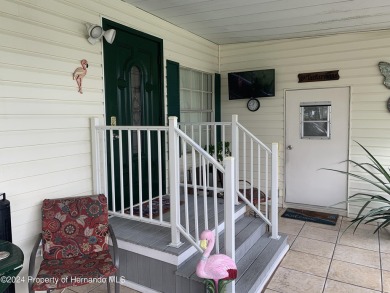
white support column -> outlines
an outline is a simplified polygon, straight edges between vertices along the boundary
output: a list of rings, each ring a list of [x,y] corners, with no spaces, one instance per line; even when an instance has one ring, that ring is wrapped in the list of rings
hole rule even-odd
[[[174,247],[178,247],[182,245],[180,241],[180,233],[176,226],[179,224],[180,210],[180,197],[178,176],[177,175],[179,171],[179,159],[178,148],[176,131],[177,125],[177,117],[169,117],[169,176],[170,202],[170,211],[171,233],[171,242],[169,245]]]
[[[224,211],[225,233],[225,251],[226,255],[230,257],[235,261],[235,200],[236,190],[235,183],[236,185],[235,174],[235,157],[228,157],[224,159],[225,170],[224,193]],[[227,285],[227,292],[234,293],[235,291],[235,281],[234,281]],[[218,237],[218,235],[215,236]]]
[[[272,233],[271,238],[275,239],[279,239],[280,237],[278,233],[278,143],[272,143],[272,171],[271,169],[272,175],[272,183],[271,187],[272,191],[271,198],[271,215]]]
[[[99,140],[98,140],[96,127],[99,126],[99,119],[97,118],[91,118],[90,122],[91,134],[91,141],[92,167],[93,189],[93,193],[96,194],[101,193],[100,187],[101,188],[99,172],[100,160],[100,155]]]
[[[237,124],[238,120],[238,115],[233,113],[232,118],[232,157],[235,158],[235,162],[234,177],[236,181],[235,186],[235,188],[238,188],[239,180],[239,146],[238,142],[239,136],[238,128]],[[238,199],[237,193],[235,191],[234,194],[235,204],[239,204]]]

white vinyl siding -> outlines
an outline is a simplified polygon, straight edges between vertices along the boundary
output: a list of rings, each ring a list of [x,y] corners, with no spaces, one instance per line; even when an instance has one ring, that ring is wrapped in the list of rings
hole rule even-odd
[[[163,39],[164,49],[164,61],[170,59],[200,71],[213,72],[218,71],[218,46],[119,0],[104,1],[100,0],[67,1],[57,0],[0,0],[0,36],[2,40],[0,46],[0,191],[6,192],[11,204],[13,242],[21,247],[25,255],[25,261],[22,275],[26,274],[30,252],[37,235],[41,230],[41,219],[40,208],[43,199],[88,194],[92,192],[91,149],[89,121],[91,117],[104,118],[103,55],[101,41],[94,45],[88,44],[85,22],[101,24],[104,17],[126,26]],[[83,81],[83,94],[78,94],[76,82],[72,79],[72,75],[82,59],[88,60],[89,66],[87,74]],[[27,283],[17,285],[16,292],[27,292]]]
[[[222,120],[227,120],[234,114],[239,114],[239,121],[258,137],[268,145],[274,142],[279,142],[280,156],[279,166],[280,178],[280,195],[283,196],[284,184],[284,157],[285,153],[284,136],[284,90],[351,86],[350,153],[350,158],[359,161],[368,161],[363,152],[353,141],[356,140],[365,146],[383,162],[385,166],[390,166],[390,132],[388,128],[390,121],[390,115],[386,108],[386,102],[390,95],[388,90],[383,84],[383,77],[379,71],[378,66],[379,61],[389,61],[390,31],[379,31],[377,32],[357,33],[311,38],[228,45],[221,46],[222,102]],[[247,100],[228,100],[227,73],[234,71],[241,71],[274,68],[276,79],[276,97],[260,98],[261,108],[256,112],[252,113],[246,109]],[[298,73],[339,70],[340,79],[336,81],[298,83]],[[356,193],[360,188],[371,189],[370,187],[353,179],[349,179],[349,195]],[[350,205],[350,215],[357,214],[355,205]]]

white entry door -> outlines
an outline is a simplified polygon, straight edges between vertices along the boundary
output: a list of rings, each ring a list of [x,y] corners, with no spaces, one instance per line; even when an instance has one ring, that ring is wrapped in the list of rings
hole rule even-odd
[[[350,88],[311,89],[305,90],[286,90],[286,139],[285,143],[286,165],[286,203],[292,203],[346,209],[346,204],[334,205],[347,199],[347,176],[336,172],[320,170],[322,168],[330,168],[347,171],[347,166],[349,138],[349,110]]]

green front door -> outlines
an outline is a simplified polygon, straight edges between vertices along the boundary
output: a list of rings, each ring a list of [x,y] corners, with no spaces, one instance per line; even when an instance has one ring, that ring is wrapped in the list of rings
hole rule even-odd
[[[157,38],[131,29],[108,20],[103,19],[103,30],[116,29],[116,36],[114,41],[111,45],[104,41],[104,62],[106,125],[129,126],[155,126],[164,124],[162,78],[162,40]],[[154,196],[158,195],[158,151],[157,135],[154,131],[150,133],[150,142],[151,150],[148,156],[148,136],[145,131],[138,134],[134,130],[130,134],[131,145],[128,144],[129,138],[127,133],[123,133],[122,137],[123,171],[123,181],[120,180],[119,139],[113,139],[114,163],[115,180],[111,180],[112,174],[110,152],[110,141],[107,141],[108,151],[108,181],[109,197],[111,197],[113,184],[115,192],[115,209],[119,210],[121,206],[120,200],[121,196],[121,185],[123,185],[125,203],[125,207],[129,206],[131,193],[134,205],[139,202],[140,196],[142,201],[147,199],[150,193]],[[150,190],[148,171],[148,165],[152,165],[152,190]],[[164,144],[162,139],[161,147],[163,151]],[[164,173],[160,178],[165,178]],[[112,208],[110,199],[110,208]]]

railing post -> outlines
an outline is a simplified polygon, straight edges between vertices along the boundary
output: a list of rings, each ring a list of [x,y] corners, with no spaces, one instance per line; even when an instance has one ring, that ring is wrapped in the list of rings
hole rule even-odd
[[[168,118],[169,122],[169,178],[170,200],[170,211],[171,233],[171,242],[169,245],[174,247],[178,247],[182,244],[180,241],[180,233],[177,227],[179,223],[180,211],[179,212],[180,204],[180,199],[179,184],[180,184],[178,176],[179,173],[178,148],[176,131],[177,125],[177,117],[172,116]]]
[[[93,193],[96,194],[101,193],[100,186],[101,188],[99,172],[100,158],[100,141],[98,141],[97,132],[96,127],[99,126],[99,119],[97,118],[91,118],[90,122],[91,134],[91,139],[92,171],[93,189]]]
[[[278,233],[278,143],[272,143],[272,166],[271,173],[272,171],[271,200],[271,215],[272,233],[271,238],[275,239],[279,239],[280,237]]]
[[[235,186],[235,188],[238,188],[239,180],[239,146],[238,142],[239,136],[237,123],[238,121],[238,115],[233,113],[232,118],[232,157],[235,158],[235,162],[234,177],[236,181]],[[239,204],[238,200],[238,196],[236,192],[235,191],[234,196],[235,204]]]
[[[235,183],[236,185],[235,174],[235,157],[228,157],[224,159],[225,170],[224,189],[224,211],[225,233],[225,251],[226,255],[230,257],[235,261],[235,206],[235,200],[236,190]],[[227,287],[227,292],[235,293],[235,283],[233,280]],[[218,237],[218,235],[215,236]]]

